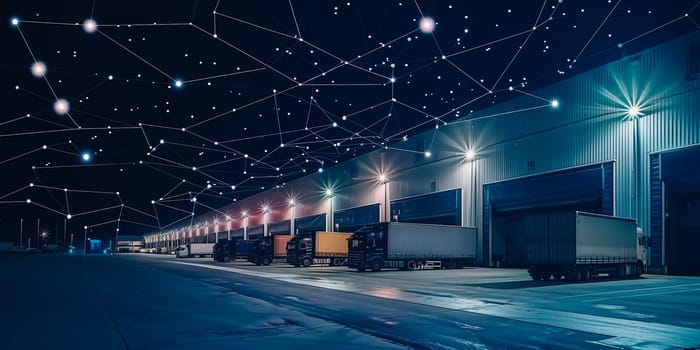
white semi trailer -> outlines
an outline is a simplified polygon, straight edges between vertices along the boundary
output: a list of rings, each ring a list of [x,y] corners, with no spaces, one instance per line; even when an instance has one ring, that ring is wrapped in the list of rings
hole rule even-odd
[[[395,222],[385,222],[366,225],[354,233],[348,240],[348,266],[362,272],[368,268],[374,271],[379,271],[383,268],[396,268],[408,270],[413,270],[424,267],[461,268],[468,264],[472,264],[476,257],[477,229],[471,227]]]
[[[647,240],[634,219],[616,217],[576,211],[529,216],[525,218],[529,272],[533,280],[565,279],[575,281],[586,280],[593,276],[603,274],[614,277],[638,277],[646,271]]]
[[[176,258],[186,258],[198,256],[201,257],[209,256],[210,258],[213,254],[213,249],[214,243],[190,243],[190,244],[178,246],[175,250]]]

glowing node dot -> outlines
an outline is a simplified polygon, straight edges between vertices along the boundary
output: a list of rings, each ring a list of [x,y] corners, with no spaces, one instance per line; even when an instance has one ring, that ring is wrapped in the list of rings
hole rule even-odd
[[[71,213],[70,215],[69,213],[67,216],[67,219],[71,219],[72,217]]]
[[[91,157],[89,153],[86,152],[81,155],[81,159],[84,161],[89,161]]]
[[[424,152],[425,157],[431,157],[432,153],[429,151],[425,151],[427,152]]]
[[[37,61],[32,64],[31,68],[31,72],[33,76],[37,78],[41,78],[45,76],[47,69],[46,65],[42,62],[41,61]]]
[[[559,102],[558,100],[554,100],[551,102],[551,106],[554,108],[557,108],[559,106]]]
[[[83,28],[86,33],[91,34],[95,33],[97,30],[97,26],[98,28],[97,22],[93,19],[88,19],[83,22]]]
[[[183,82],[180,80],[176,80],[174,83],[175,86],[179,88],[183,86]]]
[[[391,83],[395,83],[396,82],[396,78],[395,77],[391,77],[390,80]]]
[[[164,144],[165,140],[164,142],[164,139],[160,139],[159,143],[162,144]]]
[[[432,33],[433,32],[435,28],[435,24],[434,20],[430,17],[422,17],[419,23],[419,28],[423,33],[428,34]]]
[[[55,101],[53,106],[55,113],[59,115],[63,115],[67,114],[70,108],[70,104],[69,103],[66,99],[60,98]]]
[[[31,202],[31,199],[27,199],[26,202],[28,204],[32,203]]]

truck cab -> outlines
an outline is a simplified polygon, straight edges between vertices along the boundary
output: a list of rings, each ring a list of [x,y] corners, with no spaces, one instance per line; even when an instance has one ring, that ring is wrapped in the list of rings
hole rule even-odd
[[[381,261],[386,258],[386,247],[387,243],[386,236],[387,223],[377,223],[364,226],[353,234],[348,240],[348,267],[355,268],[359,271],[363,271],[368,267],[376,271],[380,270],[382,265]]]
[[[640,274],[642,273],[646,273],[647,267],[647,256],[648,248],[650,245],[649,237],[645,236],[643,230],[637,225],[637,253],[638,265],[641,270]]]
[[[287,242],[287,262],[297,267],[301,266],[308,267],[313,263],[313,243],[311,234],[298,234]]]

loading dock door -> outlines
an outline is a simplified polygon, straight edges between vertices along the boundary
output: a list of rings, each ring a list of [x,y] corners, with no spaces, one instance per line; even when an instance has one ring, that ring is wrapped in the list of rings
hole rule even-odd
[[[393,221],[432,224],[455,225],[461,225],[462,197],[461,189],[450,190],[391,201],[390,207]]]
[[[325,212],[320,214],[314,215],[295,219],[294,223],[295,229],[295,234],[307,232],[324,231],[326,230],[326,216]]]
[[[538,215],[556,212],[577,210],[608,215],[613,215],[613,172],[614,162],[609,162],[590,166],[586,166],[496,183],[484,185],[483,250],[486,264],[491,257],[491,264],[500,266],[521,267],[528,265],[526,243],[528,220]]]
[[[334,227],[338,227],[339,231],[344,232],[352,232],[358,230],[366,224],[379,222],[380,204],[371,204],[371,205],[335,211],[334,214]]]
[[[251,227],[248,228],[247,233],[248,239],[252,240],[253,239],[257,239],[263,237],[264,233],[264,225],[260,225]]]
[[[659,267],[663,266],[661,253],[665,253],[665,263],[670,274],[693,275],[700,275],[700,255],[696,252],[700,244],[700,147],[696,146],[679,150],[650,155],[651,176],[650,199],[650,234],[652,242],[650,267]]]
[[[270,235],[283,234],[290,234],[291,225],[291,221],[289,220],[285,220],[285,221],[274,223],[270,223],[268,226],[268,231]]]

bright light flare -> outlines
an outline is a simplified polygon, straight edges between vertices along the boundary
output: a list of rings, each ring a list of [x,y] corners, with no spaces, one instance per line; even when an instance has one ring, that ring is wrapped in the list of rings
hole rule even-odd
[[[14,26],[18,26],[19,24],[19,19],[20,18],[15,17],[11,18],[10,23]]]
[[[422,17],[419,23],[419,28],[422,32],[426,34],[430,34],[434,31],[435,27],[435,21],[430,17]]]
[[[46,65],[42,62],[41,61],[37,61],[32,64],[31,68],[31,72],[33,76],[37,78],[41,78],[45,76],[47,69]]]
[[[641,112],[640,107],[637,105],[631,105],[627,110],[627,116],[631,119],[635,119],[642,115]]]
[[[559,106],[559,101],[555,99],[556,100],[552,100],[551,102],[551,106],[554,108],[558,108]]]
[[[91,19],[86,19],[83,23],[83,29],[86,33],[91,34],[95,33],[96,32],[98,27],[97,22],[93,19],[89,18]]]
[[[70,105],[68,101],[66,99],[60,98],[61,99],[57,99],[54,103],[53,108],[56,114],[60,115],[64,115],[68,113],[70,109]]]
[[[467,160],[472,160],[474,159],[476,155],[474,151],[472,150],[468,150],[465,152],[465,156]]]
[[[91,160],[91,154],[87,152],[83,152],[81,155],[81,159],[83,162],[87,162]]]

